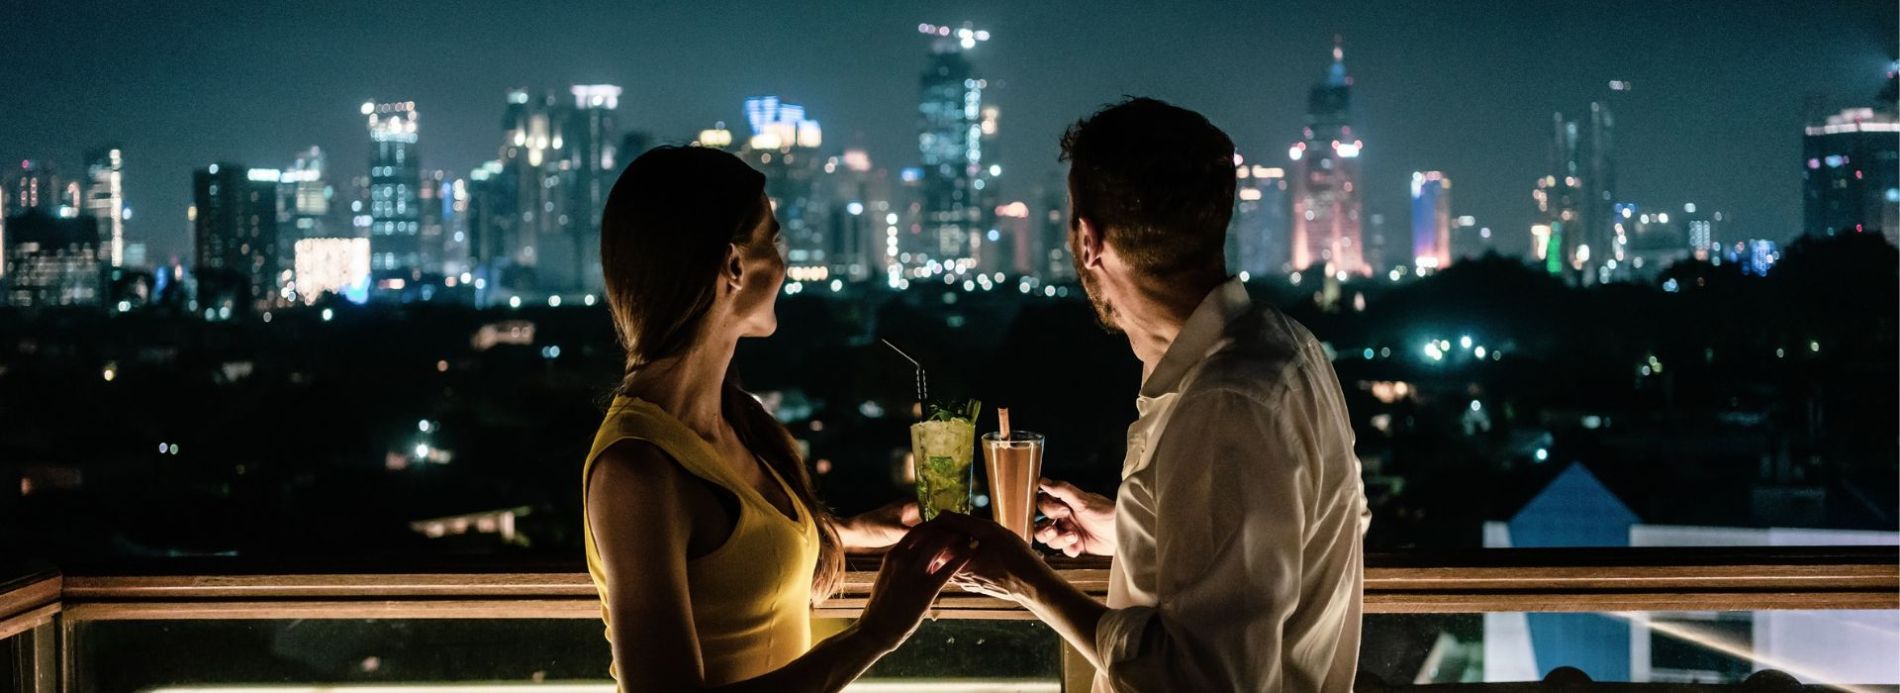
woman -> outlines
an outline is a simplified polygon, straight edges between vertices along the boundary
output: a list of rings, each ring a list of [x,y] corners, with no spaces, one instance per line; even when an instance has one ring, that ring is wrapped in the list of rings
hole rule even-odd
[[[752,396],[737,387],[728,369],[739,338],[771,335],[777,326],[773,307],[785,275],[777,223],[763,189],[764,177],[728,153],[702,148],[660,148],[633,161],[612,189],[603,216],[601,253],[608,303],[626,359],[626,373],[597,436],[584,470],[587,563],[602,598],[617,682],[629,691],[837,691],[908,637],[944,583],[967,561],[973,549],[965,536],[930,526],[904,532],[896,505],[852,521],[835,521],[815,498],[791,437]],[[814,647],[810,646],[809,608],[836,585],[845,548],[878,548],[892,544],[860,621]]]

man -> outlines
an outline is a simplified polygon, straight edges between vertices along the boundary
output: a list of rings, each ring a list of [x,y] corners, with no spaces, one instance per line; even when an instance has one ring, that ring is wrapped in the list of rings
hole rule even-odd
[[[1021,541],[991,523],[950,514],[945,521],[980,540],[978,555],[956,579],[965,588],[1017,601],[1050,625],[1097,667],[1096,691],[1348,691],[1354,678],[1360,633],[1363,535],[1369,520],[1352,435],[1336,376],[1319,343],[1306,329],[1268,305],[1251,301],[1242,282],[1226,277],[1223,247],[1235,193],[1233,142],[1199,114],[1152,99],[1138,98],[1115,104],[1070,127],[1061,144],[1070,169],[1071,247],[1085,289],[1103,325],[1125,334],[1144,369],[1136,422],[1130,427],[1119,495],[1113,502],[1060,482],[1044,481],[1038,540],[1070,554],[1112,555],[1108,603],[1103,605],[1062,580]]]

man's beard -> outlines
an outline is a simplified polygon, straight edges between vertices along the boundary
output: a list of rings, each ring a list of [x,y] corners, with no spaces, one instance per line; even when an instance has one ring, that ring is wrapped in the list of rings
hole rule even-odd
[[[1087,297],[1094,311],[1100,326],[1106,331],[1112,334],[1118,334],[1123,331],[1118,324],[1117,313],[1102,294],[1095,276],[1081,267],[1077,260],[1077,273]]]

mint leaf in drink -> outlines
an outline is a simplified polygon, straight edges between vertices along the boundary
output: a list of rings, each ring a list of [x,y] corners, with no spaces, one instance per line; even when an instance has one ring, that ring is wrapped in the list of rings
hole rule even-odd
[[[929,414],[925,419],[929,421],[949,421],[957,419],[963,419],[974,423],[981,408],[981,401],[972,399],[964,402],[939,403],[930,405]]]

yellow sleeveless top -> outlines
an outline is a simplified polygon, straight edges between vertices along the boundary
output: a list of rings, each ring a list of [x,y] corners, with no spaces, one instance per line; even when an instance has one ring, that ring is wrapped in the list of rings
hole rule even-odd
[[[818,558],[819,535],[811,513],[798,499],[785,480],[767,465],[768,474],[780,485],[796,510],[797,520],[788,517],[728,469],[712,446],[659,406],[639,398],[617,397],[605,416],[583,468],[583,505],[592,468],[599,455],[617,442],[630,439],[644,441],[661,449],[687,472],[727,490],[739,499],[739,511],[730,536],[715,551],[687,562],[689,598],[703,663],[705,684],[716,685],[745,680],[779,668],[811,649],[811,582]],[[597,546],[583,512],[584,544],[588,569],[603,602],[603,622],[609,621],[606,605],[608,591]],[[616,502],[639,503],[639,498],[616,499]],[[609,671],[618,680],[617,668]]]

